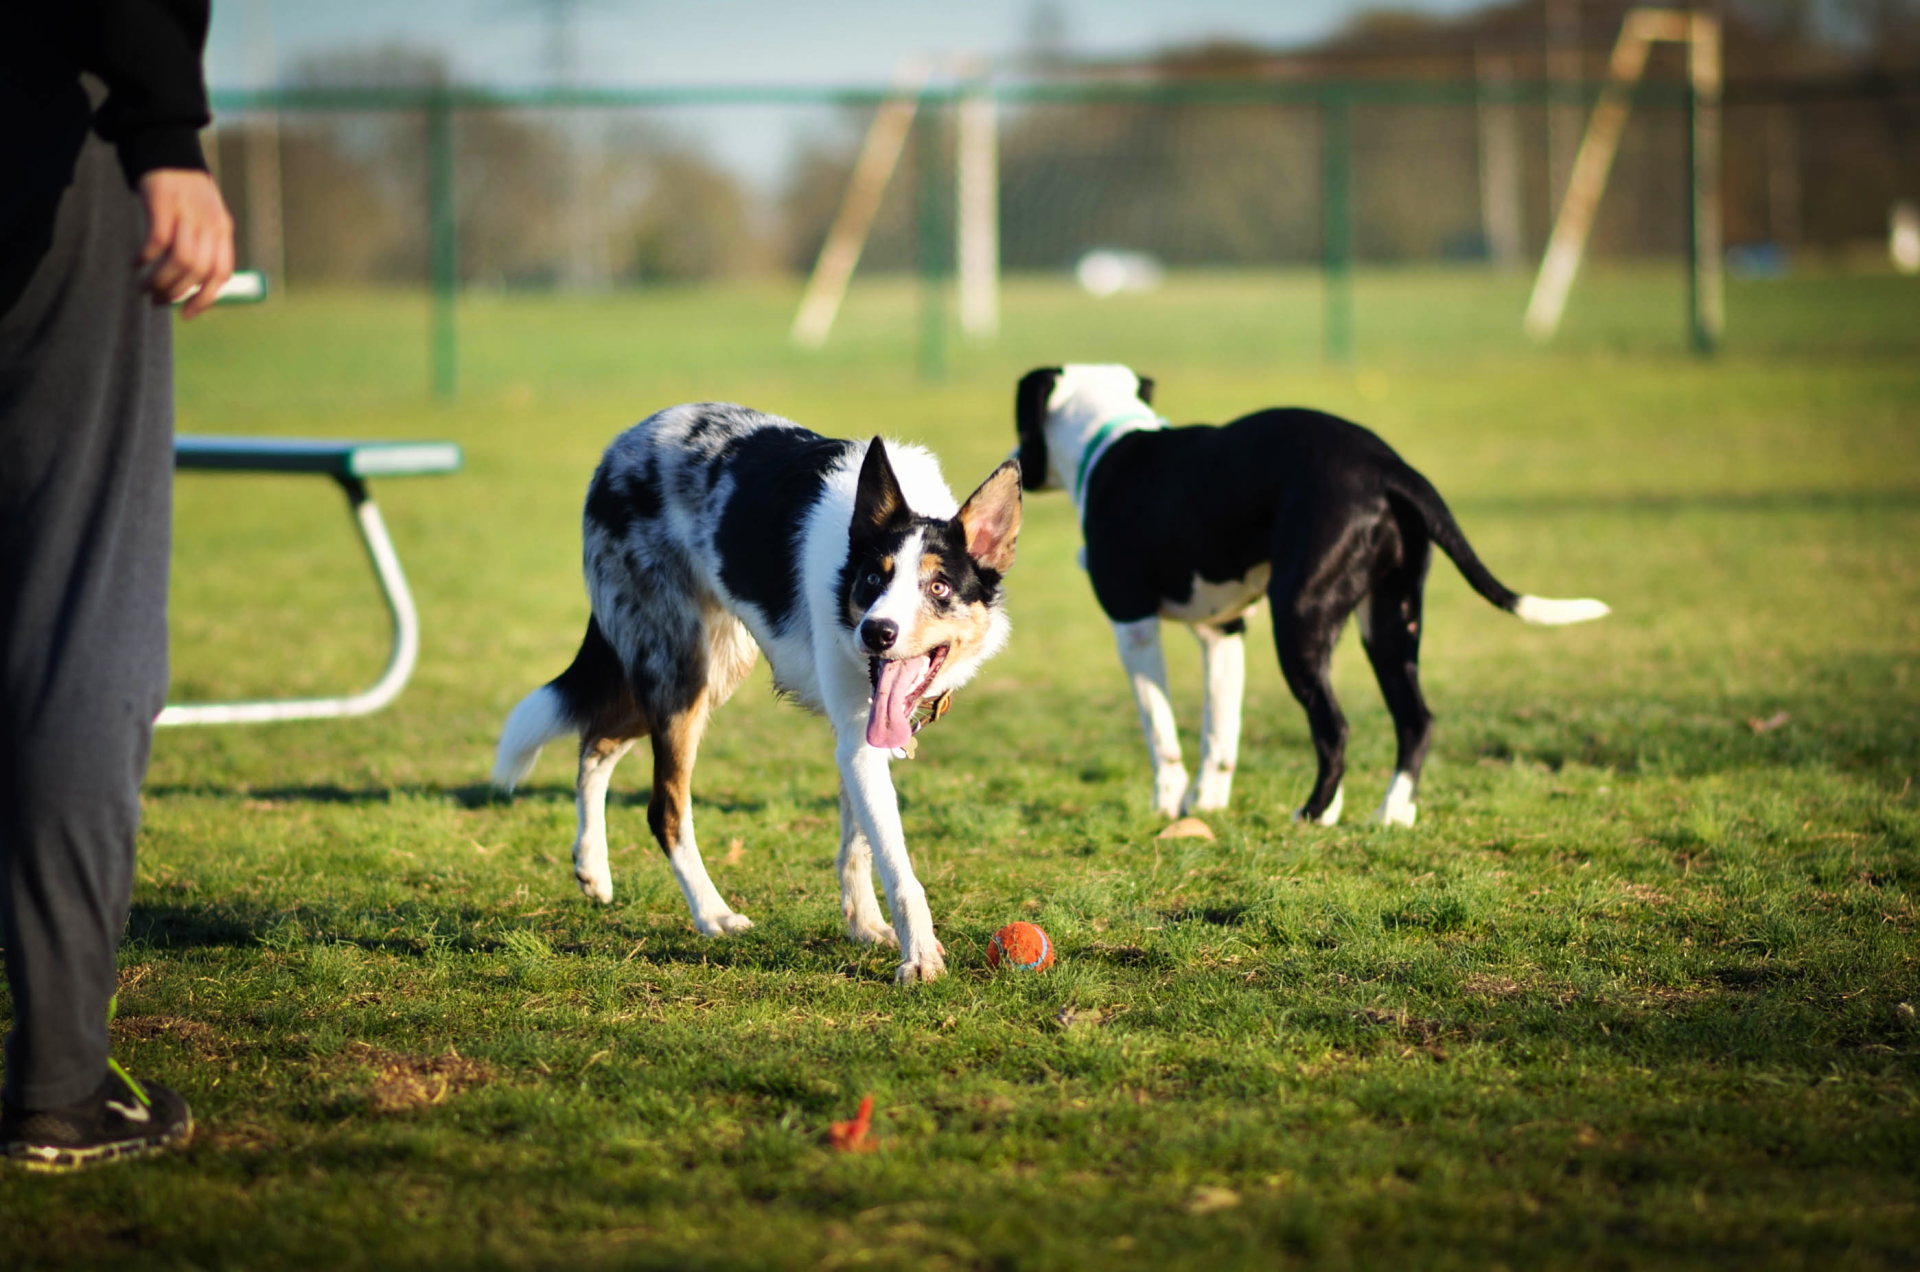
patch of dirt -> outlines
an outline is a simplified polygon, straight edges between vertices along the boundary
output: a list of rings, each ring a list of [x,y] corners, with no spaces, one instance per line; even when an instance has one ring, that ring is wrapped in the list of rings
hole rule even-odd
[[[255,1123],[223,1120],[212,1126],[196,1125],[194,1142],[197,1146],[210,1147],[219,1151],[240,1152],[260,1151],[277,1146],[278,1137],[266,1127]]]
[[[1526,987],[1509,977],[1475,974],[1462,983],[1460,987],[1463,992],[1498,999],[1517,998],[1526,992]]]
[[[169,1041],[185,1047],[199,1060],[212,1060],[224,1058],[229,1054],[229,1042],[204,1022],[172,1015],[120,1016],[110,1025],[110,1032],[116,1040],[143,1041]]]
[[[1415,1044],[1435,1059],[1444,1062],[1449,1056],[1440,1044],[1440,1039],[1449,1032],[1445,1025],[1410,1015],[1403,1009],[1397,1012],[1372,1009],[1363,1009],[1353,1014],[1355,1019],[1364,1024],[1395,1029],[1402,1037]]]
[[[1692,986],[1645,985],[1634,989],[1620,996],[1618,1000],[1628,1005],[1666,1007],[1705,1001],[1715,997],[1713,992]]]
[[[367,1089],[367,1096],[376,1112],[391,1113],[442,1103],[452,1096],[490,1081],[493,1075],[485,1066],[460,1056],[452,1049],[440,1056],[423,1056],[383,1051],[364,1044],[354,1044],[365,1053],[363,1059],[373,1068],[375,1076]]]
[[[1074,1004],[1063,1008],[1054,1018],[1054,1022],[1061,1031],[1070,1031],[1077,1028],[1083,1029],[1109,1024],[1120,1015],[1131,1009],[1128,1005],[1120,1005],[1104,1008],[1097,1007],[1081,1008]]]

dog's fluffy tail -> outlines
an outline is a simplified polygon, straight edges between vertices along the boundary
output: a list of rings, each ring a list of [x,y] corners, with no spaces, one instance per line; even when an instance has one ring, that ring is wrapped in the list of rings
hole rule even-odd
[[[521,700],[508,717],[498,745],[492,780],[496,787],[510,793],[531,771],[545,744],[576,730],[563,697],[552,683],[540,687]]]
[[[1389,490],[1418,512],[1434,541],[1443,549],[1475,591],[1494,605],[1530,623],[1542,625],[1563,625],[1593,620],[1611,613],[1608,605],[1594,598],[1556,599],[1516,593],[1499,581],[1477,556],[1438,491],[1417,471],[1403,464],[1389,475]]]
[[[581,647],[570,667],[552,681],[529,694],[509,713],[498,747],[492,779],[494,786],[510,793],[530,772],[543,746],[569,733],[578,733],[610,696],[624,693],[626,681],[619,660],[600,631],[596,619],[590,618]]]

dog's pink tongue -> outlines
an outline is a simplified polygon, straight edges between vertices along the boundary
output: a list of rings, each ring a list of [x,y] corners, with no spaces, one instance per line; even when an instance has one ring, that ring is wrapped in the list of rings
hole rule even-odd
[[[911,658],[881,661],[878,684],[875,689],[866,734],[867,745],[888,749],[904,747],[912,736],[909,693],[923,678],[929,664],[929,656],[922,655]]]

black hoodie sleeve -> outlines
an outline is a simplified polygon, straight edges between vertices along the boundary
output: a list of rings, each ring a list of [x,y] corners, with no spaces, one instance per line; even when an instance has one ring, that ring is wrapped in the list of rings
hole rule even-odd
[[[156,168],[207,169],[197,134],[211,119],[202,65],[210,18],[211,0],[65,0],[64,44],[81,69],[97,75],[108,87],[108,96],[93,116],[94,129],[116,148],[129,185]]]

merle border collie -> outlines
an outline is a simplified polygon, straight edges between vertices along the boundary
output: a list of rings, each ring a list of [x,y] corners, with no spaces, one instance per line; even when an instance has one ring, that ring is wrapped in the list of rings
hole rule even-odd
[[[1348,616],[1357,614],[1364,646],[1396,726],[1396,771],[1376,816],[1384,824],[1414,825],[1415,795],[1433,724],[1417,678],[1424,584],[1435,543],[1484,599],[1530,623],[1557,625],[1592,620],[1610,612],[1598,599],[1558,600],[1514,593],[1482,565],[1436,489],[1370,430],[1330,414],[1299,408],[1261,410],[1222,426],[1171,427],[1151,409],[1153,381],[1117,364],[1038,368],[1020,380],[1016,394],[1017,455],[1027,490],[1065,489],[1078,507],[1084,541],[1083,560],[1131,681],[1154,772],[1154,808],[1166,817],[1227,806],[1237,758],[1244,679],[1243,613],[1268,598],[1279,660],[1287,685],[1307,714],[1318,763],[1317,780],[1296,817],[1334,825],[1341,812],[1347,727],[1329,680],[1331,653]],[[1206,690],[1199,772],[1190,785],[1169,703],[1159,629],[1162,618],[1189,624],[1202,649]]]
[[[1010,635],[1001,579],[1013,562],[1022,506],[1018,466],[1008,460],[958,507],[932,455],[916,446],[823,438],[787,420],[728,404],[702,403],[662,410],[613,440],[590,483],[583,514],[584,567],[592,614],[572,665],[513,709],[499,745],[493,781],[508,791],[527,776],[542,745],[570,733],[579,735],[575,873],[584,894],[602,903],[611,900],[604,801],[615,764],[639,738],[652,738],[653,783],[647,818],[701,933],[720,937],[752,926],[725,902],[706,874],[695,840],[689,788],[696,750],[711,712],[729,697],[763,649],[778,693],[829,719],[840,778],[841,835],[837,865],[848,938],[898,946],[900,983],[935,979],[945,968],[924,891],[912,870],[888,765]],[[889,928],[876,903],[871,873],[876,862],[893,921]]]

